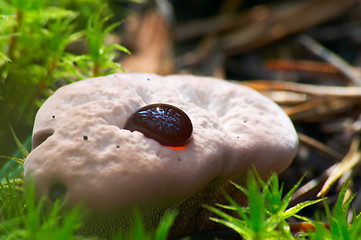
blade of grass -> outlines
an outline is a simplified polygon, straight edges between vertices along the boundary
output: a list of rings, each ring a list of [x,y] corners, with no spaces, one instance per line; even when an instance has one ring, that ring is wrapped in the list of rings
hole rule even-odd
[[[168,236],[169,231],[174,222],[177,215],[177,211],[166,211],[166,212],[163,216],[156,231],[155,238],[153,239],[160,240],[166,240]]]
[[[9,125],[11,133],[15,141],[17,146],[21,152],[22,156],[24,159],[28,156],[29,152],[19,140],[16,135],[11,125]]]

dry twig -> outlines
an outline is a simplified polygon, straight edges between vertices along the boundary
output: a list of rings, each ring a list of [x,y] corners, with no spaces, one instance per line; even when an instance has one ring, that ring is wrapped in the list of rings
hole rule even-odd
[[[338,86],[324,86],[308,84],[303,84],[284,81],[277,81],[259,80],[254,81],[246,81],[241,83],[256,90],[261,92],[268,91],[291,91],[296,92],[318,96],[332,96],[337,97],[352,98],[356,100],[361,98],[361,87],[357,86],[344,87]]]
[[[361,79],[359,75],[355,72],[353,67],[352,67],[345,61],[336,54],[327,49],[317,42],[308,36],[307,35],[303,35],[299,38],[299,42],[314,54],[320,57],[325,60],[339,70],[340,74],[341,73],[350,80],[352,84],[357,85],[361,85]]]
[[[351,146],[349,151],[342,161],[338,164],[337,164],[323,186],[321,190],[317,195],[317,197],[321,197],[325,195],[333,184],[344,174],[348,171],[352,169],[355,165],[359,163],[361,159],[360,138],[359,136],[355,136],[353,139]]]

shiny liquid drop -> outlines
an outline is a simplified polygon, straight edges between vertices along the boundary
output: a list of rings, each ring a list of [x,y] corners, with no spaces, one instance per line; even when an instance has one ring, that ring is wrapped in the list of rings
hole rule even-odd
[[[167,104],[150,104],[139,109],[134,113],[130,116],[126,123],[124,128],[133,131],[138,131],[144,134],[145,136],[154,140],[165,146],[176,147],[184,146],[190,139],[192,135],[193,127],[191,121],[185,112],[178,108],[174,106]]]

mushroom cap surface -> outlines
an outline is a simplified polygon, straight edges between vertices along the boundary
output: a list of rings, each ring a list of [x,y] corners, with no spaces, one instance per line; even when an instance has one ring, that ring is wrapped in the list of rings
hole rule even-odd
[[[33,132],[33,144],[34,148],[25,160],[25,178],[34,178],[37,194],[49,194],[49,189],[56,184],[63,184],[67,189],[65,196],[70,206],[80,202],[96,212],[107,212],[132,206],[146,204],[164,206],[184,201],[211,182],[220,182],[238,178],[254,166],[262,177],[273,171],[279,173],[288,167],[297,152],[298,138],[291,121],[278,105],[256,91],[241,85],[214,78],[185,75],[173,75],[164,77],[152,74],[124,73],[88,79],[73,83],[60,88],[47,100],[39,110],[35,120]],[[153,103],[164,103],[173,105],[185,112],[194,124],[192,138],[184,148],[179,149],[163,146],[153,139],[145,137],[141,132],[123,129],[127,120],[137,109]]]

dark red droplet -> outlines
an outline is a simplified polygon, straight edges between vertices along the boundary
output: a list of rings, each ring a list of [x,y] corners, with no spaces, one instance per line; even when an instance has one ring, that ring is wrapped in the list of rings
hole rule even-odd
[[[183,146],[191,139],[193,128],[191,121],[185,112],[178,108],[174,106],[167,104],[151,104],[141,108],[131,115],[127,121],[124,128],[133,131],[138,131],[143,133],[147,137],[153,139],[157,141],[161,144],[167,146],[176,147]]]

